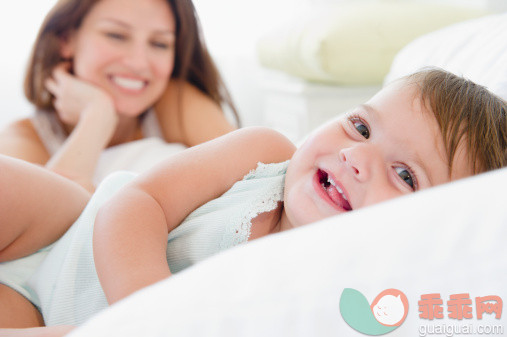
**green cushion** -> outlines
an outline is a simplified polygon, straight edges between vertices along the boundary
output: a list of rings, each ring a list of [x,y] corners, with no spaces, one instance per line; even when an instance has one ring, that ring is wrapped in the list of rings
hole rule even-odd
[[[391,2],[348,4],[335,6],[327,11],[302,21],[295,21],[262,37],[258,42],[257,48],[259,60],[263,66],[283,71],[307,80],[346,85],[363,85],[380,84],[387,73],[394,57],[401,48],[417,37],[453,23],[485,15],[486,11],[470,8],[446,5],[419,3],[401,3]]]

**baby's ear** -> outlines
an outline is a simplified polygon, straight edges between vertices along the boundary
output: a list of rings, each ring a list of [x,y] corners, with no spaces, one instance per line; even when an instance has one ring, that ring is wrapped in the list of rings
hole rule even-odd
[[[70,31],[72,32],[69,32],[64,35],[60,36],[60,56],[64,59],[72,59],[75,53],[75,39],[76,41],[75,34],[76,36],[75,31]]]

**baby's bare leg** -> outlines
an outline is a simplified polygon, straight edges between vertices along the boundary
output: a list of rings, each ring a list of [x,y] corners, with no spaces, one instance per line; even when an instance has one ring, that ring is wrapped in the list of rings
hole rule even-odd
[[[0,337],[58,337],[67,335],[67,334],[76,327],[68,326],[52,326],[50,327],[41,327],[25,329],[0,329]]]
[[[67,335],[71,330],[75,328],[71,326],[53,326],[49,327],[43,327],[24,329],[0,329],[0,337],[58,337]]]
[[[81,213],[89,199],[90,195],[84,188],[74,182],[36,165],[20,160],[0,155],[0,262],[16,259],[33,253],[57,240],[68,229]]]
[[[33,304],[20,294],[11,288],[4,285],[0,284],[0,328],[17,328],[38,327],[44,325],[42,317],[40,313]],[[0,336],[2,336],[1,332]]]
[[[60,326],[44,327],[43,317],[38,310],[24,297],[12,289],[4,285],[0,284],[0,337],[52,337],[63,336],[76,327],[70,326]]]

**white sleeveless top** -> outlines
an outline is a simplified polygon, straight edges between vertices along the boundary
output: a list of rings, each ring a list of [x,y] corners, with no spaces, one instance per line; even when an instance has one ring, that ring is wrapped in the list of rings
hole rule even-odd
[[[107,176],[113,172],[121,170],[126,170],[138,173],[142,173],[169,156],[178,152],[186,148],[185,145],[177,143],[167,143],[164,139],[155,111],[151,108],[142,119],[141,128],[143,135],[143,139],[122,144],[111,147],[104,150],[99,158],[93,180],[95,187]],[[43,111],[37,111],[31,120],[33,126],[49,154],[53,156],[68,138],[55,113],[50,113]]]
[[[39,267],[30,274],[30,278],[23,286],[27,297],[40,309],[47,326],[63,324],[79,325],[108,305],[96,272],[93,254],[93,229],[96,214],[99,208],[123,186],[135,178],[135,174],[128,172],[116,172],[103,181],[81,215],[61,239],[51,246],[33,255],[38,261],[43,260]],[[268,164],[259,163],[256,169],[237,182],[223,195],[206,203],[194,211],[176,228],[168,234],[166,255],[168,264],[173,274],[221,251],[248,241],[251,231],[251,221],[259,214],[273,210],[283,198],[285,175],[288,164],[287,162]],[[15,284],[4,279],[4,283],[19,291]],[[17,264],[16,260],[5,263],[6,267]]]

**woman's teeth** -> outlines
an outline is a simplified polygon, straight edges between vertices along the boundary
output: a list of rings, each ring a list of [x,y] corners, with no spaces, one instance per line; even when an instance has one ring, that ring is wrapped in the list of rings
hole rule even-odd
[[[141,80],[137,80],[120,77],[114,76],[113,75],[112,79],[114,83],[123,88],[131,90],[138,90],[142,89],[145,85],[145,81]]]

